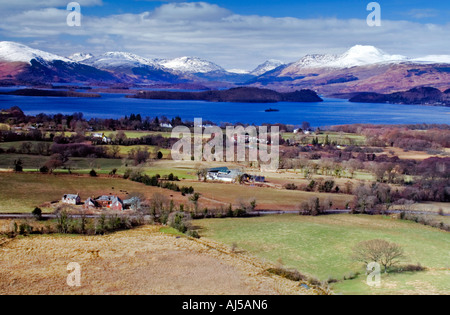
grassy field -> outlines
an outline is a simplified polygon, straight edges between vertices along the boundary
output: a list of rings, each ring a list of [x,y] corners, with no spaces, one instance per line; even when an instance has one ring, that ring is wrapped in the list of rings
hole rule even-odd
[[[32,236],[15,239],[2,245],[0,240],[0,295],[17,294],[36,294],[40,295],[67,294],[85,295],[90,294],[103,294],[112,295],[121,294],[156,295],[171,294],[182,295],[187,294],[204,295],[219,294],[251,295],[282,294],[314,294],[313,290],[307,290],[300,287],[294,282],[266,273],[264,265],[255,260],[246,259],[243,255],[230,254],[230,249],[211,242],[206,243],[160,232],[160,226],[145,226],[134,230],[125,231],[103,236],[78,236],[64,235]],[[68,275],[67,267],[70,262],[77,262],[81,268],[81,287],[70,287],[65,283]]]
[[[317,137],[320,143],[324,143],[327,135],[330,142],[334,142],[339,145],[364,145],[366,141],[365,137],[361,135],[346,133],[329,132],[325,132],[317,135],[313,134],[308,135],[289,133],[283,133],[282,137],[286,140],[289,139],[296,139],[305,136],[304,143],[311,143],[313,139]]]
[[[8,124],[0,123],[0,130],[10,130],[10,126]]]
[[[66,164],[68,169],[69,166],[73,171],[84,173],[89,171],[93,168],[102,174],[107,174],[114,168],[118,169],[122,167],[122,160],[118,159],[108,159],[70,158],[70,162]],[[0,169],[13,169],[14,161],[21,159],[23,163],[23,167],[25,171],[37,171],[41,167],[49,160],[48,156],[29,155],[21,154],[0,154]],[[56,172],[67,173],[69,170],[59,169],[54,171]]]
[[[150,135],[154,136],[156,135],[160,135],[166,138],[170,138],[171,136],[171,132],[167,132],[149,131],[124,131],[125,134],[127,138],[139,138]],[[94,133],[103,133],[108,137],[115,137],[118,132],[119,131],[110,131],[106,130],[104,131],[97,131]],[[94,132],[86,133],[89,134]]]
[[[306,217],[294,215],[280,215],[245,219],[202,220],[195,223],[202,228],[201,235],[230,245],[235,244],[240,248],[274,263],[281,261],[286,267],[295,268],[302,272],[325,280],[330,277],[342,280],[349,273],[363,272],[361,276],[353,280],[342,281],[332,286],[337,293],[367,294],[440,293],[448,294],[450,290],[450,234],[436,229],[409,222],[392,219],[388,217],[349,215],[334,215],[315,217]],[[361,264],[353,262],[350,258],[352,247],[361,241],[380,238],[403,245],[407,257],[403,263],[419,263],[431,269],[426,272],[382,275],[382,288],[371,289],[365,282],[364,271]]]
[[[255,199],[257,202],[257,210],[299,210],[300,205],[303,201],[307,201],[311,198],[317,196],[323,200],[329,198],[333,201],[334,207],[344,208],[345,204],[353,199],[351,195],[337,194],[315,193],[282,189],[234,184],[210,183],[198,182],[190,182],[189,186],[193,186],[196,192],[200,192],[203,198],[215,200],[224,204],[231,203],[238,206],[241,201],[247,202]]]
[[[173,199],[177,203],[189,204],[187,197],[183,197],[180,193],[176,193],[172,191],[155,187],[146,186],[142,184],[119,178],[60,175],[28,174],[0,173],[0,213],[13,212],[29,213],[36,207],[52,201],[59,201],[64,194],[74,194],[79,193],[83,200],[93,196],[116,194],[120,197],[126,199],[128,195],[136,193],[141,194],[147,198],[151,198],[154,193],[159,193]],[[55,209],[43,207],[42,211],[49,212]]]
[[[168,158],[171,152],[172,151],[168,149],[158,148],[156,146],[144,145],[136,145],[132,146],[120,146],[119,156],[123,158],[129,157],[128,156],[128,154],[134,149],[142,148],[144,149],[146,148],[150,153],[152,157],[156,157],[156,155],[158,151],[162,153],[163,154],[163,158]],[[107,148],[108,152],[110,152],[112,146],[108,145],[104,146]]]

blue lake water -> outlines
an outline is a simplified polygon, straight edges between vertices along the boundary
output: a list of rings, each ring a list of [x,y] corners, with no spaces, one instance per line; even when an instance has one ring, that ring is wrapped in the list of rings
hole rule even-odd
[[[300,124],[304,121],[308,121],[314,126],[327,126],[341,124],[368,123],[377,124],[400,124],[429,123],[448,124],[450,120],[450,108],[409,105],[374,104],[353,103],[339,99],[327,99],[320,103],[281,103],[271,104],[249,103],[213,103],[201,101],[174,101],[125,98],[123,94],[110,94],[102,93],[102,98],[70,98],[48,97],[31,97],[4,95],[0,95],[0,108],[9,108],[13,106],[19,106],[26,114],[35,115],[40,113],[53,114],[71,114],[75,112],[82,112],[86,118],[119,118],[132,113],[150,117],[163,116],[170,118],[179,116],[184,120],[191,120],[199,118],[217,123],[228,122],[234,123],[238,122],[254,124],[273,123]],[[264,112],[269,108],[279,109],[279,112]]]

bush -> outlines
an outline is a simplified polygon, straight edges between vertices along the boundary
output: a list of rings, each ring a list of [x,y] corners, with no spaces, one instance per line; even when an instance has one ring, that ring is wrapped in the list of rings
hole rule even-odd
[[[298,187],[293,183],[289,183],[285,185],[285,189],[290,190],[297,190]]]
[[[21,223],[19,226],[19,234],[22,235],[28,235],[32,233],[33,231],[33,230],[32,226],[27,223]]]
[[[199,239],[200,237],[199,233],[195,230],[188,230],[187,235],[190,237],[194,238]]]
[[[45,174],[47,174],[49,172],[49,168],[45,165],[43,166],[38,170],[42,173]]]
[[[92,169],[89,174],[91,177],[97,177],[97,174],[95,170],[93,169]]]
[[[59,212],[56,217],[57,219],[57,228],[58,232],[64,234],[69,233],[69,228],[71,221],[71,220],[68,214],[64,209],[63,211]]]
[[[176,212],[171,214],[170,213],[168,221],[169,225],[177,230],[182,233],[186,233],[188,230],[190,226],[190,217],[188,216],[183,212]]]
[[[393,269],[393,272],[399,272],[397,273],[406,272],[418,272],[425,271],[426,269],[426,267],[424,267],[419,263],[415,265],[413,264],[411,264],[399,266]]]
[[[42,218],[42,210],[40,208],[36,207],[32,212],[33,216],[37,219],[35,220],[41,220]]]

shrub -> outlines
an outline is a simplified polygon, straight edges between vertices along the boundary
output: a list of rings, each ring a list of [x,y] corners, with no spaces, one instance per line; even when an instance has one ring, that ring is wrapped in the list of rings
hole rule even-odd
[[[186,233],[187,232],[190,225],[188,221],[190,218],[183,212],[176,212],[171,214],[170,213],[168,221],[170,226],[176,229],[182,233]]]
[[[290,190],[297,190],[298,187],[293,183],[289,183],[285,185],[285,189]]]
[[[403,272],[418,272],[425,271],[427,267],[423,267],[420,263],[416,264],[410,264],[399,266],[392,271],[400,273]]]
[[[42,218],[42,210],[40,208],[36,207],[32,212],[33,216],[37,219],[35,220],[41,220]]]
[[[49,172],[49,168],[45,165],[43,166],[38,170],[42,173],[45,174],[47,174]]]
[[[27,235],[32,233],[33,231],[33,230],[32,226],[27,223],[24,222],[19,225],[19,234],[22,235]]]
[[[92,169],[89,174],[91,177],[97,177],[97,174],[95,170],[93,169]]]
[[[194,238],[199,239],[200,237],[199,233],[195,230],[188,230],[187,235],[190,237]]]
[[[56,217],[57,219],[57,229],[59,233],[65,234],[69,232],[70,218],[68,214],[64,209],[63,211],[59,212]]]

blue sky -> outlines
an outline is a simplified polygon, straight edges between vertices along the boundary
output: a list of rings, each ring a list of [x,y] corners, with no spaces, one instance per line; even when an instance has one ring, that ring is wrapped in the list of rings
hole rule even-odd
[[[227,0],[223,1],[206,1],[221,6],[239,14],[248,15],[256,14],[266,16],[281,17],[314,18],[333,17],[345,19],[352,18],[366,18],[365,8],[370,1],[358,0],[345,0],[341,1],[331,0],[302,0],[298,1],[286,0],[267,1],[255,0]],[[450,1],[440,0],[381,0],[377,2],[381,5],[384,18],[392,20],[410,20],[419,21],[422,23],[431,23],[444,24],[449,22],[450,8]],[[123,0],[103,0],[104,5],[100,7],[91,7],[86,11],[90,14],[102,15],[117,14],[128,12],[137,13],[147,10],[151,10],[169,1],[124,0]]]
[[[296,61],[307,53],[341,53],[356,44],[373,45],[389,53],[417,57],[428,55],[450,55],[450,2],[446,0],[380,0],[382,23],[381,27],[369,27],[366,22],[368,0],[333,1],[329,0],[275,1],[247,0],[202,1],[100,0],[78,0],[82,7],[82,27],[69,27],[66,23],[67,12],[65,8],[69,0],[0,0],[0,40],[18,41],[36,48],[67,56],[76,52],[88,52],[99,54],[108,51],[128,51],[149,58],[172,58],[182,56],[198,56],[215,62],[227,68],[250,69],[268,59],[276,59],[286,62]]]

